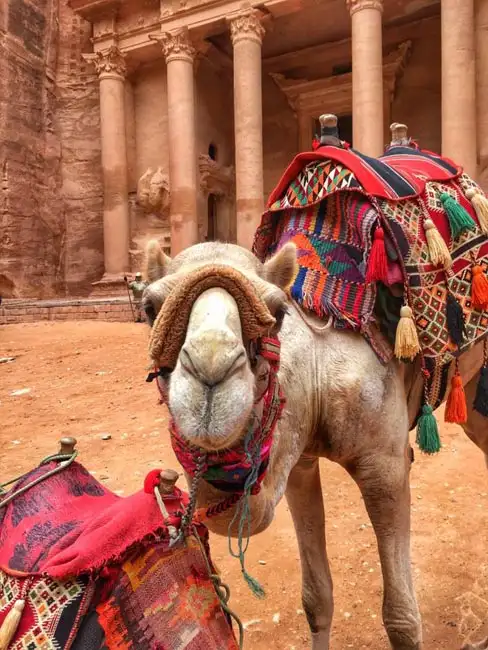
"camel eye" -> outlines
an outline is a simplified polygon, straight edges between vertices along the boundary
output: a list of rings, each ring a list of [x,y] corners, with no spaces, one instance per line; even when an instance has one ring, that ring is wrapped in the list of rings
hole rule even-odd
[[[288,312],[288,308],[286,304],[281,307],[279,307],[274,315],[276,320],[276,326],[278,330],[281,328],[285,316]]]
[[[153,304],[150,299],[145,299],[144,302],[144,309],[149,325],[152,327],[156,319],[157,315],[156,311]]]

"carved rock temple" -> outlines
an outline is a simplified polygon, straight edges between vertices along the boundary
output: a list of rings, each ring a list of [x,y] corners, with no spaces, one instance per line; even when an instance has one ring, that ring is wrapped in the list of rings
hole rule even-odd
[[[428,0],[265,0],[246,4],[239,0],[3,0],[0,4],[0,294],[5,298],[65,298],[120,294],[124,273],[138,271],[146,240],[156,237],[173,254],[199,241],[219,239],[249,247],[265,201],[292,157],[300,150],[310,149],[321,113],[337,113],[341,137],[368,155],[380,155],[389,139],[389,125],[394,121],[408,123],[409,134],[425,148],[453,157],[488,190],[488,0]]]

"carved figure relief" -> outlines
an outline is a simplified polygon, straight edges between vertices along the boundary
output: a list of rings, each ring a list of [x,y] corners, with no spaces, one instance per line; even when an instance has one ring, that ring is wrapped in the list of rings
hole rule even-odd
[[[170,203],[170,187],[168,175],[164,174],[161,167],[158,167],[156,171],[150,167],[141,177],[138,182],[137,189],[137,203],[148,213],[156,214],[163,219],[169,217]]]
[[[199,154],[200,187],[204,194],[213,194],[220,197],[231,198],[234,192],[234,170],[233,166],[228,166],[224,167],[220,165],[207,154]]]

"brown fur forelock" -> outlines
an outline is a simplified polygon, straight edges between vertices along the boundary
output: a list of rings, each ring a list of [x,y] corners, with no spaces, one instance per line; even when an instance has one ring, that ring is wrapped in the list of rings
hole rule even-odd
[[[239,271],[227,265],[208,264],[189,273],[182,279],[181,283],[172,290],[164,302],[152,329],[149,344],[149,353],[152,360],[158,367],[173,369],[176,365],[180,351],[184,343],[191,312],[195,300],[207,289],[219,287],[231,294],[238,306],[243,333],[247,339],[254,340],[270,332],[276,322],[266,303],[250,281]]]

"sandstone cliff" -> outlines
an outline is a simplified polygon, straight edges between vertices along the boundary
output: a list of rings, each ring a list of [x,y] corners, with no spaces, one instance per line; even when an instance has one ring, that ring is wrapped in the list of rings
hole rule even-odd
[[[88,293],[94,280],[99,279],[103,271],[102,238],[102,189],[100,185],[97,83],[92,74],[86,75],[80,52],[89,50],[90,29],[67,6],[67,0],[1,0],[0,10],[0,295],[7,297],[46,297],[68,293]]]

